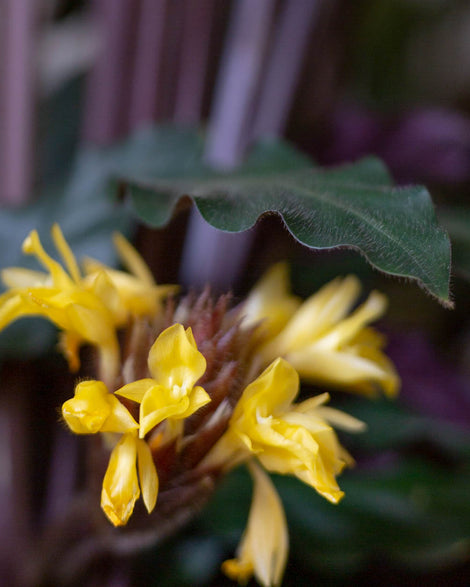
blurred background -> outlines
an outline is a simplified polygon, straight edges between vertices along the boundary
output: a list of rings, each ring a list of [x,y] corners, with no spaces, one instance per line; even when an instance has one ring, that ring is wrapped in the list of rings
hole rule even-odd
[[[160,281],[199,287],[209,280],[216,289],[230,288],[240,298],[273,260],[289,258],[295,293],[306,296],[335,275],[355,271],[368,288],[381,288],[390,296],[390,309],[382,327],[389,339],[389,351],[402,377],[404,386],[398,402],[357,400],[335,394],[334,403],[368,422],[365,436],[341,439],[357,460],[357,466],[339,481],[347,496],[339,507],[332,506],[292,479],[276,478],[290,524],[291,552],[284,585],[339,584],[468,585],[470,581],[470,311],[470,4],[465,0],[15,0],[1,0],[0,17],[0,266],[24,265],[20,242],[35,227],[46,241],[51,223],[58,221],[78,258],[85,254],[115,264],[109,236],[117,228],[132,237]],[[179,129],[206,129],[205,161],[215,168],[231,170],[241,163],[251,144],[266,136],[286,139],[321,165],[336,165],[374,153],[385,161],[398,184],[423,183],[430,189],[440,221],[449,231],[453,246],[453,311],[444,309],[415,285],[374,273],[356,253],[309,251],[293,241],[277,218],[265,217],[248,233],[226,236],[207,226],[195,212],[186,208],[159,231],[138,223],[107,185],[125,153],[131,166],[140,138],[154,125],[174,125]],[[40,557],[52,521],[61,516],[74,489],[80,485],[80,446],[58,423],[57,408],[74,387],[63,360],[54,352],[54,331],[41,323],[19,322],[1,334],[0,491],[4,505],[0,517],[0,579],[15,586],[24,557]],[[220,562],[232,553],[245,524],[252,489],[241,470],[227,478],[207,509],[187,528],[164,546],[130,558],[102,562],[81,585],[230,585],[219,573]]]

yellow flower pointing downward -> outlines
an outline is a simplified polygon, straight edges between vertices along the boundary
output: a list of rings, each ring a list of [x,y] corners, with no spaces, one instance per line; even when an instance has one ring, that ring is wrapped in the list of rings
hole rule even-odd
[[[153,378],[143,379],[127,384],[114,393],[140,403],[140,423],[136,422],[127,409],[114,394],[110,393],[102,381],[86,381],[77,385],[74,397],[63,404],[62,414],[70,429],[77,434],[120,433],[122,437],[111,453],[109,464],[103,482],[101,506],[112,523],[117,526],[126,524],[142,489],[143,502],[150,513],[154,508],[158,492],[158,476],[150,449],[144,438],[149,431],[166,420],[166,441],[175,437],[182,431],[184,419],[211,400],[203,388],[194,385],[206,370],[206,361],[198,350],[190,328],[185,331],[181,324],[175,324],[161,333],[150,350],[148,361],[149,370]]]
[[[348,415],[323,405],[328,399],[328,394],[322,394],[297,404],[293,403],[298,393],[299,379],[295,369],[283,359],[279,358],[245,389],[230,419],[228,429],[204,460],[202,466],[230,469],[241,462],[255,458],[270,472],[294,475],[315,489],[331,502],[338,503],[343,495],[337,484],[335,477],[352,459],[340,444],[334,431],[328,422],[351,431],[360,431],[364,429],[363,423]],[[282,507],[273,486],[260,469],[251,463],[249,467],[255,482],[255,491],[247,529],[240,545],[237,559],[225,562],[223,569],[227,574],[243,583],[254,573],[260,583],[266,587],[279,584],[284,569],[287,552],[287,532]]]
[[[254,481],[254,492],[247,527],[237,551],[237,558],[225,561],[221,569],[232,579],[236,580],[245,585],[254,573],[258,582],[265,587],[275,587],[280,585],[287,560],[288,550],[288,536],[286,520],[281,501],[272,482],[267,474],[253,462],[249,462],[249,469]]]
[[[117,526],[126,524],[133,511],[135,503],[139,497],[141,488],[144,503],[149,513],[154,509],[158,492],[158,478],[150,449],[145,441],[139,439],[137,434],[139,426],[123,404],[99,381],[85,381],[77,385],[74,397],[63,404],[62,411],[63,416],[70,429],[77,434],[114,433],[123,435],[112,451],[108,467],[103,482],[101,506],[110,521]]]

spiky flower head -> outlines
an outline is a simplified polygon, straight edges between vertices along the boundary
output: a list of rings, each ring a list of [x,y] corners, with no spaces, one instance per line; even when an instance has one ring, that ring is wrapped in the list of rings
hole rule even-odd
[[[98,354],[96,379],[83,379],[77,384],[74,396],[62,405],[62,417],[72,432],[103,440],[90,445],[95,458],[91,486],[99,479],[102,511],[114,526],[128,526],[121,532],[145,531],[155,538],[166,538],[194,515],[208,500],[222,474],[245,462],[254,480],[254,495],[247,528],[235,558],[224,564],[226,574],[244,584],[253,574],[262,586],[280,585],[287,557],[287,528],[281,502],[266,472],[293,475],[335,504],[344,496],[335,478],[353,459],[340,444],[334,426],[355,432],[364,429],[363,423],[324,404],[330,399],[327,393],[297,402],[301,380],[369,393],[381,387],[389,396],[397,393],[398,377],[382,350],[382,338],[368,325],[385,311],[385,297],[374,291],[361,306],[353,307],[359,292],[359,280],[351,276],[331,282],[304,303],[290,293],[285,265],[275,266],[254,288],[244,303],[232,307],[230,294],[214,299],[209,289],[177,299],[171,296],[178,290],[175,286],[157,286],[142,258],[121,235],[114,239],[129,274],[87,259],[81,271],[59,228],[53,227],[53,238],[64,265],[47,256],[34,230],[25,242],[24,251],[35,255],[48,272],[42,273],[13,268],[2,273],[9,290],[0,297],[0,329],[21,316],[41,315],[61,329],[62,347],[72,370],[79,367],[79,347],[88,343]],[[140,495],[146,510],[139,506]]]

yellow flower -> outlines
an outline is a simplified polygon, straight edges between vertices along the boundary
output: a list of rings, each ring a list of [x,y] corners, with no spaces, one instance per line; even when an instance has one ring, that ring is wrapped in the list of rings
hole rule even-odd
[[[115,270],[91,260],[85,261],[85,273],[83,277],[75,258],[57,224],[52,227],[53,241],[64,263],[64,267],[45,253],[36,231],[32,231],[23,243],[23,252],[36,256],[47,272],[32,271],[20,268],[10,268],[2,271],[2,280],[11,289],[0,297],[0,330],[18,318],[30,315],[38,315],[47,318],[61,330],[61,346],[72,370],[77,370],[79,366],[79,348],[85,342],[96,346],[100,353],[100,376],[107,381],[112,381],[119,367],[119,347],[115,330],[125,325],[131,316],[155,316],[160,309],[161,299],[176,289],[172,286],[157,286],[144,262],[138,253],[122,235],[114,235],[115,244],[123,264],[129,267],[131,274]]]
[[[120,233],[114,233],[113,238],[114,244],[122,263],[130,273],[113,269],[91,258],[83,259],[83,266],[86,274],[85,283],[93,288],[96,280],[104,271],[119,295],[123,319],[127,320],[129,314],[135,316],[155,316],[160,312],[162,299],[168,295],[176,292],[178,288],[172,285],[157,286],[150,270],[140,255]]]
[[[77,434],[94,434],[99,432],[126,433],[138,430],[139,426],[127,409],[114,395],[110,393],[103,382],[91,380],[81,382],[76,386],[74,397],[63,403],[62,414],[70,429]]]
[[[275,587],[281,584],[282,576],[286,565],[288,552],[288,536],[286,520],[281,501],[272,482],[266,473],[252,462],[248,466],[254,482],[253,499],[249,515],[248,524],[237,551],[237,558],[225,561],[221,569],[233,580],[237,580],[242,584],[246,584],[253,574],[263,587]]]
[[[327,419],[350,430],[363,430],[363,424],[351,417],[336,410],[323,408],[322,404],[329,398],[326,393],[296,405],[293,401],[297,395],[299,383],[297,372],[286,360],[280,358],[275,361],[254,381],[244,391],[230,419],[228,430],[203,461],[204,466],[220,466],[224,464],[227,469],[254,455],[267,470],[282,474],[293,474],[335,504],[344,496],[337,484],[335,477],[351,459],[347,452],[342,448],[332,427],[327,423]]]
[[[109,464],[103,482],[101,498],[101,506],[110,521],[116,526],[125,525],[133,512],[135,503],[140,495],[138,477],[140,482],[144,504],[149,514],[154,510],[158,493],[158,477],[150,449],[146,442],[131,434],[124,434],[119,442],[111,453]],[[138,472],[137,476],[136,461]]]
[[[243,326],[252,327],[257,324],[261,324],[263,335],[270,338],[278,334],[286,324],[301,304],[300,299],[289,293],[288,267],[286,263],[277,263],[266,272],[252,290],[243,304]]]
[[[0,297],[0,330],[15,320],[24,316],[37,315],[48,319],[63,331],[62,346],[72,369],[77,369],[79,365],[78,348],[83,342],[91,343],[99,349],[103,371],[103,378],[108,379],[116,373],[119,360],[119,349],[115,329],[115,319],[104,301],[94,292],[84,288],[77,263],[58,226],[54,225],[52,232],[54,242],[67,270],[44,251],[36,231],[32,231],[23,243],[23,251],[27,254],[34,254],[48,273],[27,270],[19,268],[10,268],[2,271],[2,279],[10,289]],[[107,290],[106,278],[103,274],[96,285],[97,289]]]
[[[206,363],[204,356],[199,352],[190,327],[186,331],[181,324],[174,324],[160,334],[151,348],[148,357],[148,368],[152,377],[128,383],[115,392],[118,395],[140,403],[140,437],[144,438],[149,431],[166,419],[166,428],[167,439],[177,436],[182,432],[184,419],[209,402],[210,398],[203,388],[194,384],[205,373]]]
[[[326,285],[302,304],[291,314],[280,328],[273,327],[280,322],[274,319],[272,329],[278,330],[274,337],[270,331],[258,351],[266,364],[280,356],[286,358],[297,370],[301,378],[311,383],[328,385],[372,395],[380,388],[389,396],[395,396],[399,387],[399,378],[392,363],[382,352],[384,342],[381,336],[368,325],[382,316],[387,304],[385,296],[374,291],[364,303],[350,312],[360,292],[360,281],[353,275],[343,279],[338,278]],[[266,317],[268,326],[271,326],[271,302],[269,292],[273,291],[274,299],[280,306],[293,307],[292,298],[289,293],[285,277],[278,268],[274,273],[268,273],[269,289],[262,282],[252,291],[242,312],[248,323]]]
[[[104,383],[97,381],[84,381],[77,385],[74,397],[63,404],[62,411],[64,419],[72,431],[78,434],[119,433],[122,437],[112,451],[108,467],[103,482],[101,501],[102,509],[113,524],[117,526],[126,524],[133,511],[135,503],[139,497],[141,488],[144,503],[149,513],[154,509],[158,492],[158,477],[150,449],[145,441],[138,438],[137,433],[139,425],[120,401],[108,391]]]

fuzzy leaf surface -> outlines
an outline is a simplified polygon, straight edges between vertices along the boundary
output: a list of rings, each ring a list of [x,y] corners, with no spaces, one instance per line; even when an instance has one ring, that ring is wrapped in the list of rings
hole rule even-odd
[[[201,134],[162,127],[141,133],[123,147],[120,170],[116,175],[126,186],[134,211],[147,224],[158,227],[167,223],[182,196],[190,196],[204,219],[212,226],[223,231],[238,232],[249,229],[265,214],[279,214],[293,237],[308,247],[316,249],[351,248],[360,252],[374,268],[389,274],[414,279],[444,304],[449,302],[450,245],[446,232],[438,225],[429,193],[423,186],[394,187],[387,170],[379,160],[372,158],[335,168],[320,168],[285,143],[277,141],[260,142],[252,150],[243,165],[235,171],[226,173],[211,169],[203,162],[204,140]]]

